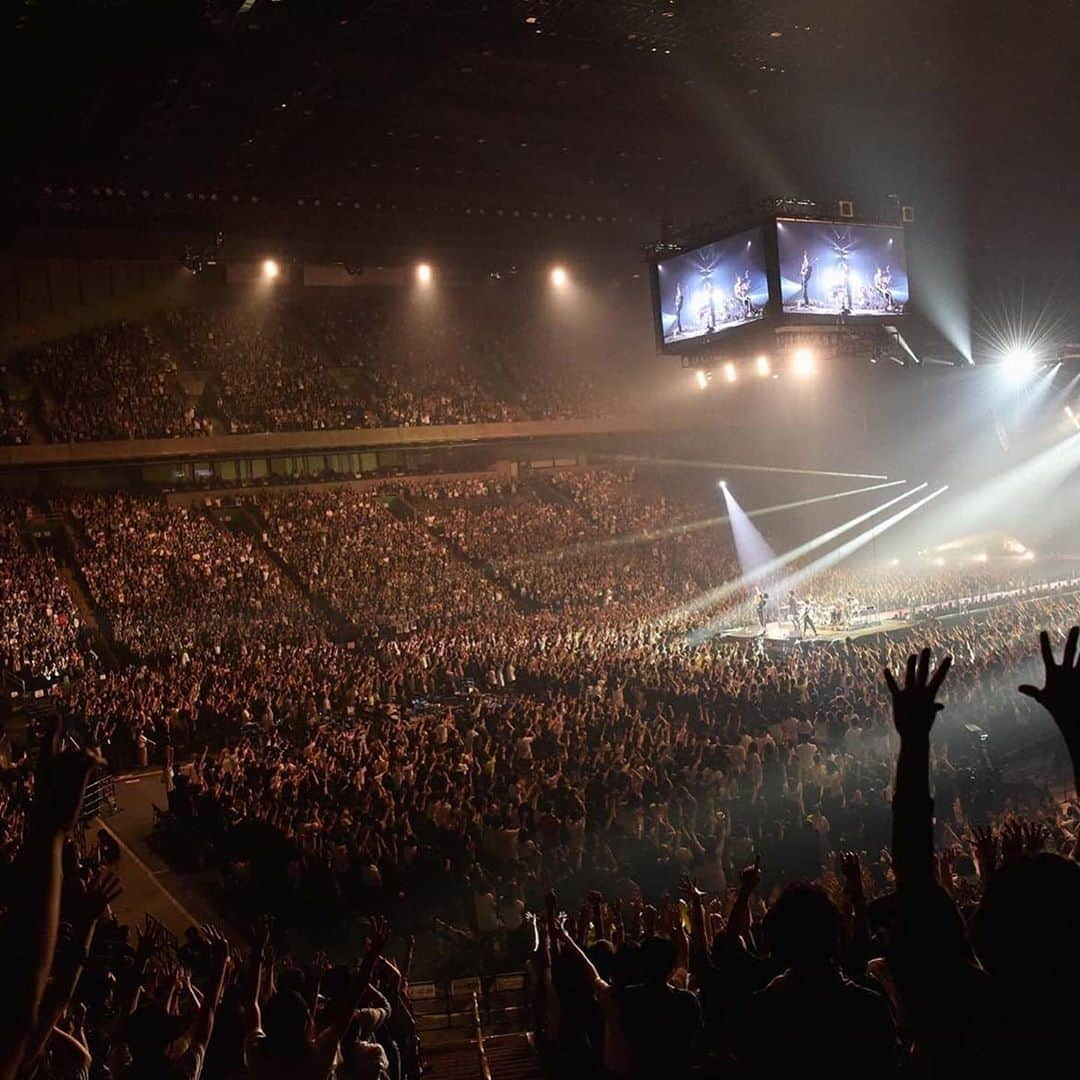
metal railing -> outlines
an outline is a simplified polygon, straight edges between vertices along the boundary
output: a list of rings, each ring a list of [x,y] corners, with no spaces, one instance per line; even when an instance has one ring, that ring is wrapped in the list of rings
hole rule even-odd
[[[81,817],[84,822],[88,821],[96,817],[107,818],[118,812],[115,777],[109,773],[100,773],[87,784]]]

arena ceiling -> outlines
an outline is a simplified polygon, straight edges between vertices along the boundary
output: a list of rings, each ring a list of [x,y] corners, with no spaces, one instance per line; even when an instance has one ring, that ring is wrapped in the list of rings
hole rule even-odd
[[[992,223],[993,238],[971,229],[972,250],[1020,251],[1032,247],[1031,225],[1012,211],[1017,199],[1038,207],[1051,238],[1049,200],[1059,200],[1080,166],[1077,147],[1054,121],[1077,107],[1078,0],[1054,0],[1023,10],[965,0],[759,0],[229,0],[38,0],[16,5],[8,66],[20,105],[12,114],[16,201],[36,212],[144,217],[186,213],[217,222],[241,206],[305,212],[354,211],[356,224],[392,216],[391,231],[425,230],[435,219],[462,233],[526,222],[575,227],[582,237],[648,239],[663,221],[710,220],[767,196],[850,197],[868,206],[893,193],[917,206],[925,223]]]

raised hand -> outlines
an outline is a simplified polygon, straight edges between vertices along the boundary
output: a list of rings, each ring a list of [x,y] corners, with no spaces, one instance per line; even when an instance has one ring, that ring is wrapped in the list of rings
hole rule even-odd
[[[760,854],[755,854],[754,862],[742,870],[740,876],[740,882],[742,890],[747,894],[752,893],[760,883],[762,877],[761,868],[761,858]]]
[[[386,946],[391,933],[390,922],[383,916],[374,916],[371,921],[371,929],[368,940],[368,950],[374,956],[378,956]]]
[[[122,891],[122,885],[117,875],[107,868],[99,868],[90,879],[74,904],[75,908],[74,919],[87,927],[97,922],[111,903],[117,899]]]
[[[1045,844],[1045,830],[1041,824],[1018,819],[1007,822],[1001,829],[1001,853],[1003,861],[1013,860],[1022,856],[1035,854],[1042,850]]]
[[[229,942],[215,925],[208,924],[203,927],[201,932],[202,936],[209,946],[211,961],[214,969],[222,969],[227,965],[230,955]]]
[[[1080,641],[1080,626],[1073,626],[1068,632],[1061,663],[1055,662],[1049,634],[1045,629],[1040,635],[1040,646],[1045,669],[1045,684],[1041,689],[1029,684],[1022,685],[1018,688],[1020,693],[1035,700],[1047,710],[1061,731],[1074,757],[1080,750],[1080,666],[1077,662],[1078,645]]]
[[[927,737],[937,713],[945,707],[935,700],[952,664],[952,656],[946,655],[934,672],[930,674],[931,649],[925,647],[917,657],[913,654],[908,656],[903,687],[899,686],[889,668],[884,669],[884,677],[892,699],[894,723],[901,738],[917,736]]]
[[[840,853],[838,857],[839,868],[844,880],[847,896],[854,901],[863,899],[863,888],[861,862],[857,852],[846,850]]]

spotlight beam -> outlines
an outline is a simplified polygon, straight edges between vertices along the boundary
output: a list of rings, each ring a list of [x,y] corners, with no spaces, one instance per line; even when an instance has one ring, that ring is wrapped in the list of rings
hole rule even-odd
[[[726,481],[721,481],[720,486],[727,510],[740,567],[744,573],[751,571],[775,559],[775,553],[742,508],[728,487]]]
[[[703,594],[677,609],[672,614],[678,616],[689,614],[713,606],[747,586],[768,578],[770,575],[880,513],[926,488],[929,484],[925,482],[827,531],[733,581],[724,584]]]
[[[834,549],[782,581],[777,586],[778,591],[782,593],[787,592],[819,572],[836,564],[877,538],[880,533],[886,531],[948,490],[949,485],[945,484],[916,502]]]
[[[1061,510],[1051,499],[1051,494],[1080,464],[1080,432],[1067,436],[1048,448],[1026,459],[1007,472],[963,493],[950,505],[950,520],[957,527],[971,532],[994,520],[1001,506],[1017,506],[1038,507],[1041,516],[1048,516]]]
[[[684,459],[645,457],[630,455],[598,455],[610,460],[624,463],[714,470],[732,470],[851,479],[887,480],[889,476],[882,474],[869,474],[784,467],[717,462],[696,461]]]
[[[539,554],[526,561],[538,561],[563,558],[566,554],[579,554],[584,552],[654,541],[718,526],[730,522],[730,515],[726,514],[656,530],[648,530],[602,540],[578,544],[568,549],[559,549]],[[830,494],[764,507],[750,512],[745,516],[752,518],[764,516],[823,502],[857,495],[905,484],[905,480],[895,480]]]

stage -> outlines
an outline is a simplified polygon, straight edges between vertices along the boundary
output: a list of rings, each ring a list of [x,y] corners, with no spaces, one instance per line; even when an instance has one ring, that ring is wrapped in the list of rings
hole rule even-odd
[[[795,635],[790,621],[768,621],[764,636],[759,625],[737,627],[726,630],[721,634],[722,638],[745,641],[764,638],[767,643],[787,643],[804,642],[808,644],[841,642],[848,638],[857,639],[900,630],[913,625],[911,620],[893,619],[882,619],[872,622],[861,622],[842,628],[819,627],[819,634],[799,638]]]

